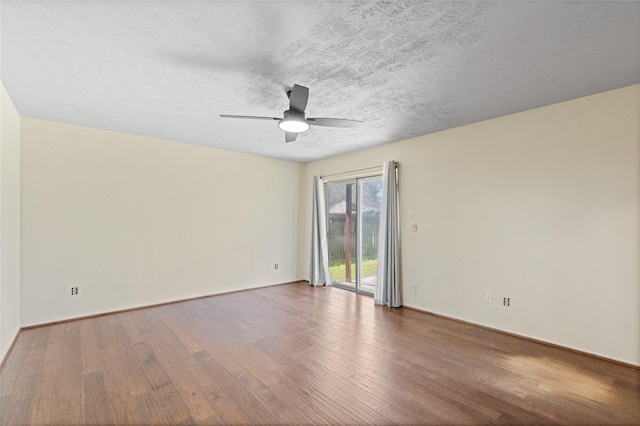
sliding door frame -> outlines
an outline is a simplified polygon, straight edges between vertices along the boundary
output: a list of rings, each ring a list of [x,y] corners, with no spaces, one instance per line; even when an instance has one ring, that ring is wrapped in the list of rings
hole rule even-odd
[[[373,297],[374,293],[362,289],[362,265],[363,261],[362,252],[362,235],[363,201],[361,186],[361,182],[365,182],[369,180],[382,179],[382,172],[368,174],[361,176],[356,176],[346,177],[342,179],[333,179],[328,182],[324,181],[324,189],[327,229],[329,230],[330,213],[329,186],[335,184],[352,184],[355,189],[356,213],[356,228],[355,248],[356,260],[355,258],[356,279],[354,287],[351,287],[342,283],[331,281],[331,284],[336,287],[361,294]],[[348,204],[345,199],[345,211]],[[347,258],[345,253],[345,266]]]

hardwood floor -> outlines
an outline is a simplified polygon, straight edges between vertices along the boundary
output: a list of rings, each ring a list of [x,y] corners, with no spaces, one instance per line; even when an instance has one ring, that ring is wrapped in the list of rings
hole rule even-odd
[[[299,283],[219,296],[59,324],[22,331],[0,374],[1,425],[37,424],[447,424],[640,424],[640,371],[620,365],[411,310],[374,306],[371,298],[335,288],[315,288]]]

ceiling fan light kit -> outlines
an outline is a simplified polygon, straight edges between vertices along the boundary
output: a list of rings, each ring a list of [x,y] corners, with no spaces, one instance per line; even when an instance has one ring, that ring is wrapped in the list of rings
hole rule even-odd
[[[278,122],[278,127],[285,132],[300,133],[308,131],[310,129],[310,125],[305,119],[304,113],[300,114],[289,110],[284,112],[284,118]]]
[[[287,92],[290,103],[289,110],[284,111],[283,118],[273,117],[250,116],[230,115],[219,115],[223,118],[249,119],[270,120],[276,120],[280,129],[286,132],[285,137],[285,142],[291,142],[295,140],[298,133],[302,133],[308,131],[311,125],[330,127],[355,128],[362,124],[364,121],[335,118],[306,118],[305,111],[308,99],[309,89],[303,86],[295,84],[291,90]]]

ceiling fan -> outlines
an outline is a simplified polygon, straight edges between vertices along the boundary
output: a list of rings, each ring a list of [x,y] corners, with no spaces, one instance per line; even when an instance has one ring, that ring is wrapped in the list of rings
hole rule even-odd
[[[309,130],[311,125],[333,127],[354,128],[364,123],[363,121],[346,119],[332,118],[307,118],[304,111],[307,105],[309,89],[306,87],[294,84],[293,88],[286,92],[290,102],[289,109],[283,112],[283,118],[273,117],[229,115],[219,115],[223,118],[251,119],[268,120],[276,120],[280,129],[286,132],[285,137],[285,142],[291,142],[295,141],[298,134]]]

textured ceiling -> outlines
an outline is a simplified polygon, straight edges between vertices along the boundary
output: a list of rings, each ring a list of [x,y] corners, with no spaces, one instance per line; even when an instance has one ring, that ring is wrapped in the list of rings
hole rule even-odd
[[[621,87],[640,82],[640,2],[380,2],[360,1],[338,2],[299,1],[211,2],[1,2],[1,78],[21,115],[26,116],[304,162],[403,139]],[[295,83],[311,88],[307,116],[336,117],[365,120],[365,125],[358,129],[315,127],[288,145],[275,122],[221,119],[218,114],[281,116],[288,102],[284,91]]]

